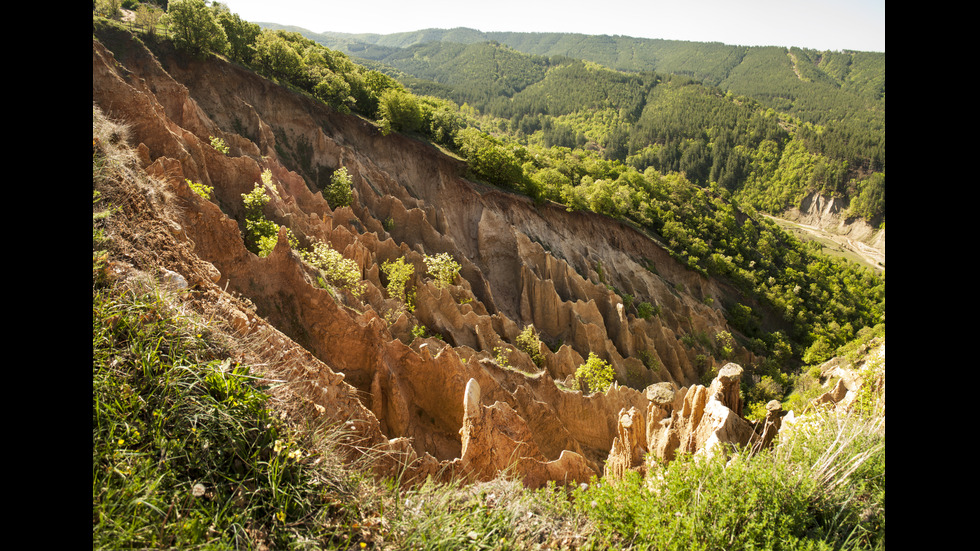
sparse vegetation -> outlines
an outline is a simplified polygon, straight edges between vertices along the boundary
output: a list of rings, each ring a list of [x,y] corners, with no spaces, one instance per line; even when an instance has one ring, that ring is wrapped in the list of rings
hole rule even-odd
[[[268,549],[884,549],[885,483],[883,400],[884,366],[870,361],[862,373],[866,381],[851,415],[815,408],[780,436],[775,448],[754,454],[734,449],[704,461],[684,454],[668,464],[649,460],[650,474],[644,479],[632,471],[621,482],[600,478],[579,486],[528,490],[505,472],[489,482],[473,484],[426,482],[406,488],[400,479],[372,479],[374,449],[345,447],[346,429],[326,423],[293,424],[275,400],[266,365],[250,364],[247,338],[233,343],[216,321],[199,318],[188,309],[197,290],[176,293],[145,274],[116,279],[115,232],[106,229],[118,209],[102,191],[108,180],[131,177],[124,127],[93,126],[93,548]],[[765,399],[789,398],[800,404],[819,389],[819,369],[792,376],[779,369],[790,357],[819,358],[862,324],[817,324],[796,315],[784,320],[795,333],[754,334],[769,356],[745,402],[757,418]],[[265,210],[277,188],[268,169],[250,193],[243,194],[247,246],[265,257],[277,242],[280,226],[266,218]],[[300,256],[317,269],[324,283],[346,288],[359,298],[365,290],[359,266],[325,243],[316,242]],[[790,273],[788,283],[773,276],[759,281],[771,303],[810,313],[794,298],[811,291],[818,298],[826,281],[834,293],[877,280],[850,274],[804,287],[802,274]],[[381,264],[388,295],[414,311],[413,265],[403,257]],[[616,378],[612,366],[592,352],[575,374],[584,392],[605,392]],[[704,332],[684,335],[689,346],[728,358],[736,347],[733,335],[719,331],[712,343]],[[454,284],[460,268],[451,255],[431,262],[424,260],[438,287]],[[857,330],[857,338],[835,352],[857,359],[884,325]],[[540,367],[540,338],[531,324],[514,341]],[[759,240],[772,249],[758,260],[796,266],[808,259],[782,255],[777,238]],[[583,203],[621,211],[615,196],[602,197],[606,184],[599,184],[582,197]],[[316,89],[343,105],[361,105],[339,85],[326,91],[322,79]],[[510,150],[502,168],[512,168],[518,159],[531,163],[526,151]],[[645,319],[659,312],[660,307],[639,301],[636,313]],[[314,47],[301,60],[308,66],[324,66]],[[653,353],[638,352],[650,370],[662,368]],[[495,348],[497,363],[509,369],[508,348]],[[210,199],[214,189],[187,181],[195,193]],[[415,319],[411,335],[426,338],[431,332]],[[695,360],[709,378],[716,372],[699,353]],[[680,184],[671,190],[682,197],[692,189]],[[751,328],[755,313],[745,307],[746,326]],[[627,374],[631,382],[643,373],[631,367]],[[833,269],[833,265],[813,264],[815,272]],[[670,236],[679,244],[685,239],[680,230]],[[291,247],[300,249],[290,230]],[[852,305],[837,303],[841,312]]]

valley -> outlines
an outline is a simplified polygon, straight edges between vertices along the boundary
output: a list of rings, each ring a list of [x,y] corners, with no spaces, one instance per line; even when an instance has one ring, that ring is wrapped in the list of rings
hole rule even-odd
[[[253,32],[251,55],[195,49],[170,35],[140,33],[101,17],[93,17],[93,235],[94,547],[375,548],[558,549],[656,545],[677,549],[672,530],[610,521],[625,508],[667,503],[662,520],[715,547],[745,532],[700,527],[687,476],[711,477],[731,514],[760,529],[748,546],[769,547],[776,529],[787,542],[836,546],[854,540],[870,546],[884,538],[884,229],[849,217],[852,205],[825,192],[850,162],[814,152],[779,124],[791,119],[675,75],[623,76],[591,62],[542,59],[533,84],[503,69],[491,85],[511,84],[517,104],[580,81],[581,98],[609,99],[608,116],[658,135],[672,110],[691,104],[720,107],[740,130],[730,140],[712,132],[671,142],[621,137],[619,152],[609,133],[592,135],[593,148],[578,147],[574,120],[597,105],[567,107],[564,119],[492,114],[493,96],[478,108],[412,89],[437,86],[364,66],[297,33],[263,31],[218,9],[202,12],[227,25],[226,40]],[[875,210],[884,173],[853,189],[853,201]],[[527,56],[500,50],[498,45],[465,48],[526,69]],[[750,485],[774,480],[786,489],[779,499],[754,499],[774,490]],[[179,0],[175,9],[208,7],[196,0]],[[761,207],[793,204],[776,218]],[[178,388],[206,404],[193,410]],[[179,326],[172,343],[160,330]],[[820,503],[829,513],[802,515]]]

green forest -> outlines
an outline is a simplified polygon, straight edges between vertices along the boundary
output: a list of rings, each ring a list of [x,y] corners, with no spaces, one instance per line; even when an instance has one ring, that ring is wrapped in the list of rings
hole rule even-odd
[[[759,213],[777,213],[813,190],[852,196],[851,206],[870,219],[884,219],[884,157],[880,171],[862,172],[846,154],[829,154],[830,144],[846,135],[766,106],[760,101],[697,82],[693,77],[648,71],[635,73],[610,69],[591,61],[521,53],[500,43],[432,43],[391,51],[387,60],[401,59],[400,69],[355,60],[295,31],[263,29],[232,14],[223,5],[191,0],[170,4],[169,25],[176,45],[191,55],[223,55],[289,87],[341,110],[376,122],[384,133],[406,133],[431,142],[469,162],[469,177],[541,201],[555,201],[571,211],[586,210],[616,218],[647,234],[693,271],[728,280],[745,294],[742,302],[723,306],[743,345],[765,358],[774,375],[825,360],[862,330],[884,323],[884,276],[869,269],[821,254],[819,245],[799,240]],[[657,305],[615,289],[637,316],[649,316]],[[859,162],[874,165],[874,148],[865,148],[854,145]]]

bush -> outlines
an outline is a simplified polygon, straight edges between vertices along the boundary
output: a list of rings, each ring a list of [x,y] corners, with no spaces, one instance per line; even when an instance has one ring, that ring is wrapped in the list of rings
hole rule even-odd
[[[343,257],[340,252],[321,242],[316,242],[310,251],[301,252],[304,261],[319,269],[325,280],[334,285],[342,287],[350,291],[353,296],[358,299],[364,294],[365,284],[362,280],[360,266],[354,261]]]
[[[335,209],[351,205],[353,198],[352,185],[352,181],[346,167],[340,167],[332,174],[330,182],[327,188],[323,190],[322,194],[327,201],[331,209]]]
[[[590,352],[589,356],[585,364],[583,364],[575,371],[575,377],[583,387],[583,392],[595,392],[604,393],[611,385],[615,377],[615,372],[610,364],[596,356],[594,352]]]
[[[246,247],[252,252],[261,257],[267,256],[274,248],[278,240],[279,225],[265,218],[263,208],[271,200],[262,184],[256,183],[252,191],[242,195],[246,213],[245,228],[245,239]],[[287,227],[289,243],[294,248],[298,247],[298,241]]]
[[[427,269],[427,273],[435,278],[435,283],[437,288],[443,288],[453,284],[461,268],[460,264],[454,261],[451,255],[447,253],[441,253],[433,256],[425,255],[424,259]]]
[[[414,311],[414,291],[406,288],[414,273],[414,265],[405,262],[404,258],[399,258],[394,261],[385,261],[381,268],[388,280],[386,286],[386,290],[389,296],[402,302],[409,311]]]
[[[540,351],[540,345],[541,341],[536,333],[533,324],[528,326],[517,336],[516,343],[519,348],[530,356],[532,360],[538,367],[543,367],[544,359]]]
[[[772,461],[769,455],[735,459],[727,464],[723,454],[698,462],[688,453],[660,468],[658,475],[645,478],[630,470],[621,481],[609,481],[572,492],[576,507],[596,521],[599,540],[615,544],[615,548],[632,547],[666,550],[711,549],[772,549],[797,548],[811,520],[807,487],[799,485],[796,478],[786,464]]]
[[[185,179],[185,183],[189,186],[192,191],[204,199],[209,200],[213,190],[213,186],[208,186],[202,183],[194,182],[188,179]]]
[[[210,136],[210,145],[217,151],[223,154],[227,155],[230,150],[223,139],[219,137]]]

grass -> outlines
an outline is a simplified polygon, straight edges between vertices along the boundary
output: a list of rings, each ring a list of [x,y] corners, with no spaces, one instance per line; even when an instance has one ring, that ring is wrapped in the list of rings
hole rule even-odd
[[[284,420],[273,414],[261,380],[208,338],[207,329],[173,311],[165,290],[144,279],[121,287],[108,285],[93,289],[93,535],[95,548],[144,547],[204,548],[218,543],[241,549],[262,541],[276,549],[311,541],[345,545],[358,537],[349,527],[359,514],[350,497],[357,487],[356,475],[339,470],[331,448],[339,430],[325,425],[301,432],[291,429]]]

